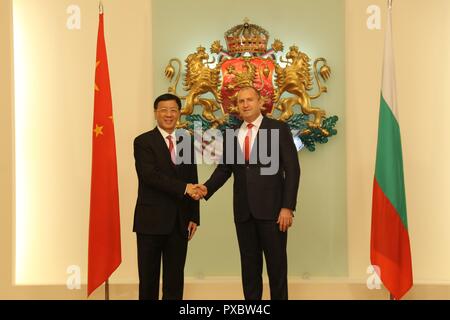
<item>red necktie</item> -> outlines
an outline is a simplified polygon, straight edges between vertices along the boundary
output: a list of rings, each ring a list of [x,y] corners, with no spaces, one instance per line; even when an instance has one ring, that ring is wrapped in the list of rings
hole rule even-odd
[[[170,135],[169,135],[166,137],[169,141],[169,150],[171,157],[172,162],[175,164],[176,160],[175,155],[174,145],[172,140],[172,136]]]
[[[247,161],[248,162],[250,158],[250,146],[252,135],[252,130],[251,130],[254,125],[250,123],[248,124],[247,125],[247,133],[245,137],[244,144],[244,151],[245,161]]]

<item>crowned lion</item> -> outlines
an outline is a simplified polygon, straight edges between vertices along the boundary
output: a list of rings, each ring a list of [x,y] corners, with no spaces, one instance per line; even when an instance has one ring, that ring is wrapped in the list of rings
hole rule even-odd
[[[327,88],[321,84],[317,70],[317,63],[323,62],[320,72],[321,77],[326,81],[329,77],[331,72],[325,59],[321,58],[314,61],[314,74],[320,91],[315,95],[311,96],[306,92],[311,90],[313,86],[313,81],[310,72],[311,67],[309,62],[310,60],[308,56],[299,50],[297,46],[291,46],[289,51],[286,55],[286,60],[282,61],[288,64],[283,68],[277,65],[275,70],[276,72],[276,80],[277,88],[274,95],[274,101],[277,109],[281,111],[280,120],[286,121],[290,119],[294,113],[293,106],[299,104],[303,113],[314,116],[313,120],[308,122],[308,126],[314,128],[321,128],[322,119],[325,115],[325,111],[311,105],[311,100],[319,97],[323,92],[327,92]],[[284,92],[291,93],[293,97],[281,98]]]
[[[217,88],[220,81],[220,64],[213,69],[207,65],[215,62],[208,62],[209,56],[205,51],[205,47],[199,46],[197,50],[186,58],[186,73],[184,81],[184,90],[188,92],[187,96],[179,97],[186,101],[181,111],[181,115],[189,115],[193,113],[195,104],[203,106],[203,117],[213,123],[214,128],[226,122],[225,118],[221,119],[217,119],[214,112],[220,109],[221,96]],[[172,80],[175,70],[171,62],[177,62],[181,70],[181,62],[177,59],[171,59],[165,71],[166,77]],[[169,92],[176,94],[176,89],[180,75],[179,71],[174,85],[169,88]],[[202,98],[199,96],[211,92],[215,99]],[[178,125],[183,127],[183,124]]]

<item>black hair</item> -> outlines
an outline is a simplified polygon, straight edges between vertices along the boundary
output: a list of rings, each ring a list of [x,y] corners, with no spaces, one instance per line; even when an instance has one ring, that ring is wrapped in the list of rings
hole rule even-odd
[[[159,103],[159,102],[164,101],[172,101],[172,100],[176,102],[178,106],[178,109],[181,110],[181,101],[179,97],[173,94],[169,93],[165,93],[157,97],[154,102],[154,110],[156,110]]]

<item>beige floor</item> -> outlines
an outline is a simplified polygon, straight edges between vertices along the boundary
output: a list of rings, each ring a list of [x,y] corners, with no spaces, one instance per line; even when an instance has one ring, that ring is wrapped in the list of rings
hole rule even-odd
[[[383,289],[369,290],[363,281],[350,281],[346,279],[330,280],[289,280],[289,299],[294,300],[381,300],[390,298],[387,291]],[[239,279],[232,279],[222,279],[202,280],[186,279],[184,298],[188,300],[243,300]],[[86,287],[82,285],[80,289],[70,290],[63,286],[16,286],[0,293],[0,299],[28,299],[57,300],[86,299]],[[416,284],[403,299],[410,300],[450,300],[450,285],[444,284]],[[137,284],[111,284],[110,289],[110,298],[114,300],[137,300],[138,294]],[[104,299],[104,293],[103,288],[99,288],[89,299]],[[268,299],[268,286],[265,282],[263,299]]]

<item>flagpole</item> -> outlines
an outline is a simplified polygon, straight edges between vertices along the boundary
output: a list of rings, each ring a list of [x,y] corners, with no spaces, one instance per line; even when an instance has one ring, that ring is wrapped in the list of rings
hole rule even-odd
[[[107,278],[105,282],[105,300],[109,301],[109,278]],[[102,15],[103,15],[103,6],[102,1],[99,1],[99,14]]]
[[[105,283],[105,300],[108,300],[106,301],[110,300],[109,297],[109,278],[108,278]]]
[[[105,283],[105,300],[109,300],[109,278],[122,262],[120,230],[120,216],[116,150],[114,130],[114,124],[112,120],[112,105],[111,92],[104,33],[104,12],[101,0],[98,5],[99,16],[95,78],[94,111],[92,145],[91,194],[89,228],[88,263],[88,296]],[[107,161],[108,165],[106,169],[103,165]]]
[[[109,278],[107,278],[105,282],[105,300],[110,300],[109,297]],[[99,1],[99,14],[102,15],[103,15],[103,6],[102,1]]]
[[[413,282],[410,241],[409,240],[407,219],[406,200],[403,171],[403,164],[400,131],[398,120],[395,81],[395,71],[392,32],[392,0],[386,2],[388,6],[385,40],[380,104],[376,160],[372,199],[372,221],[370,254],[372,265],[378,265],[383,275],[382,282],[389,295],[389,300],[399,300],[411,289]],[[386,168],[395,168],[392,172]],[[384,254],[389,251],[389,255]]]
[[[392,8],[392,0],[388,0],[388,10],[390,11]],[[392,293],[389,292],[389,300],[395,300],[394,295],[393,297]]]

